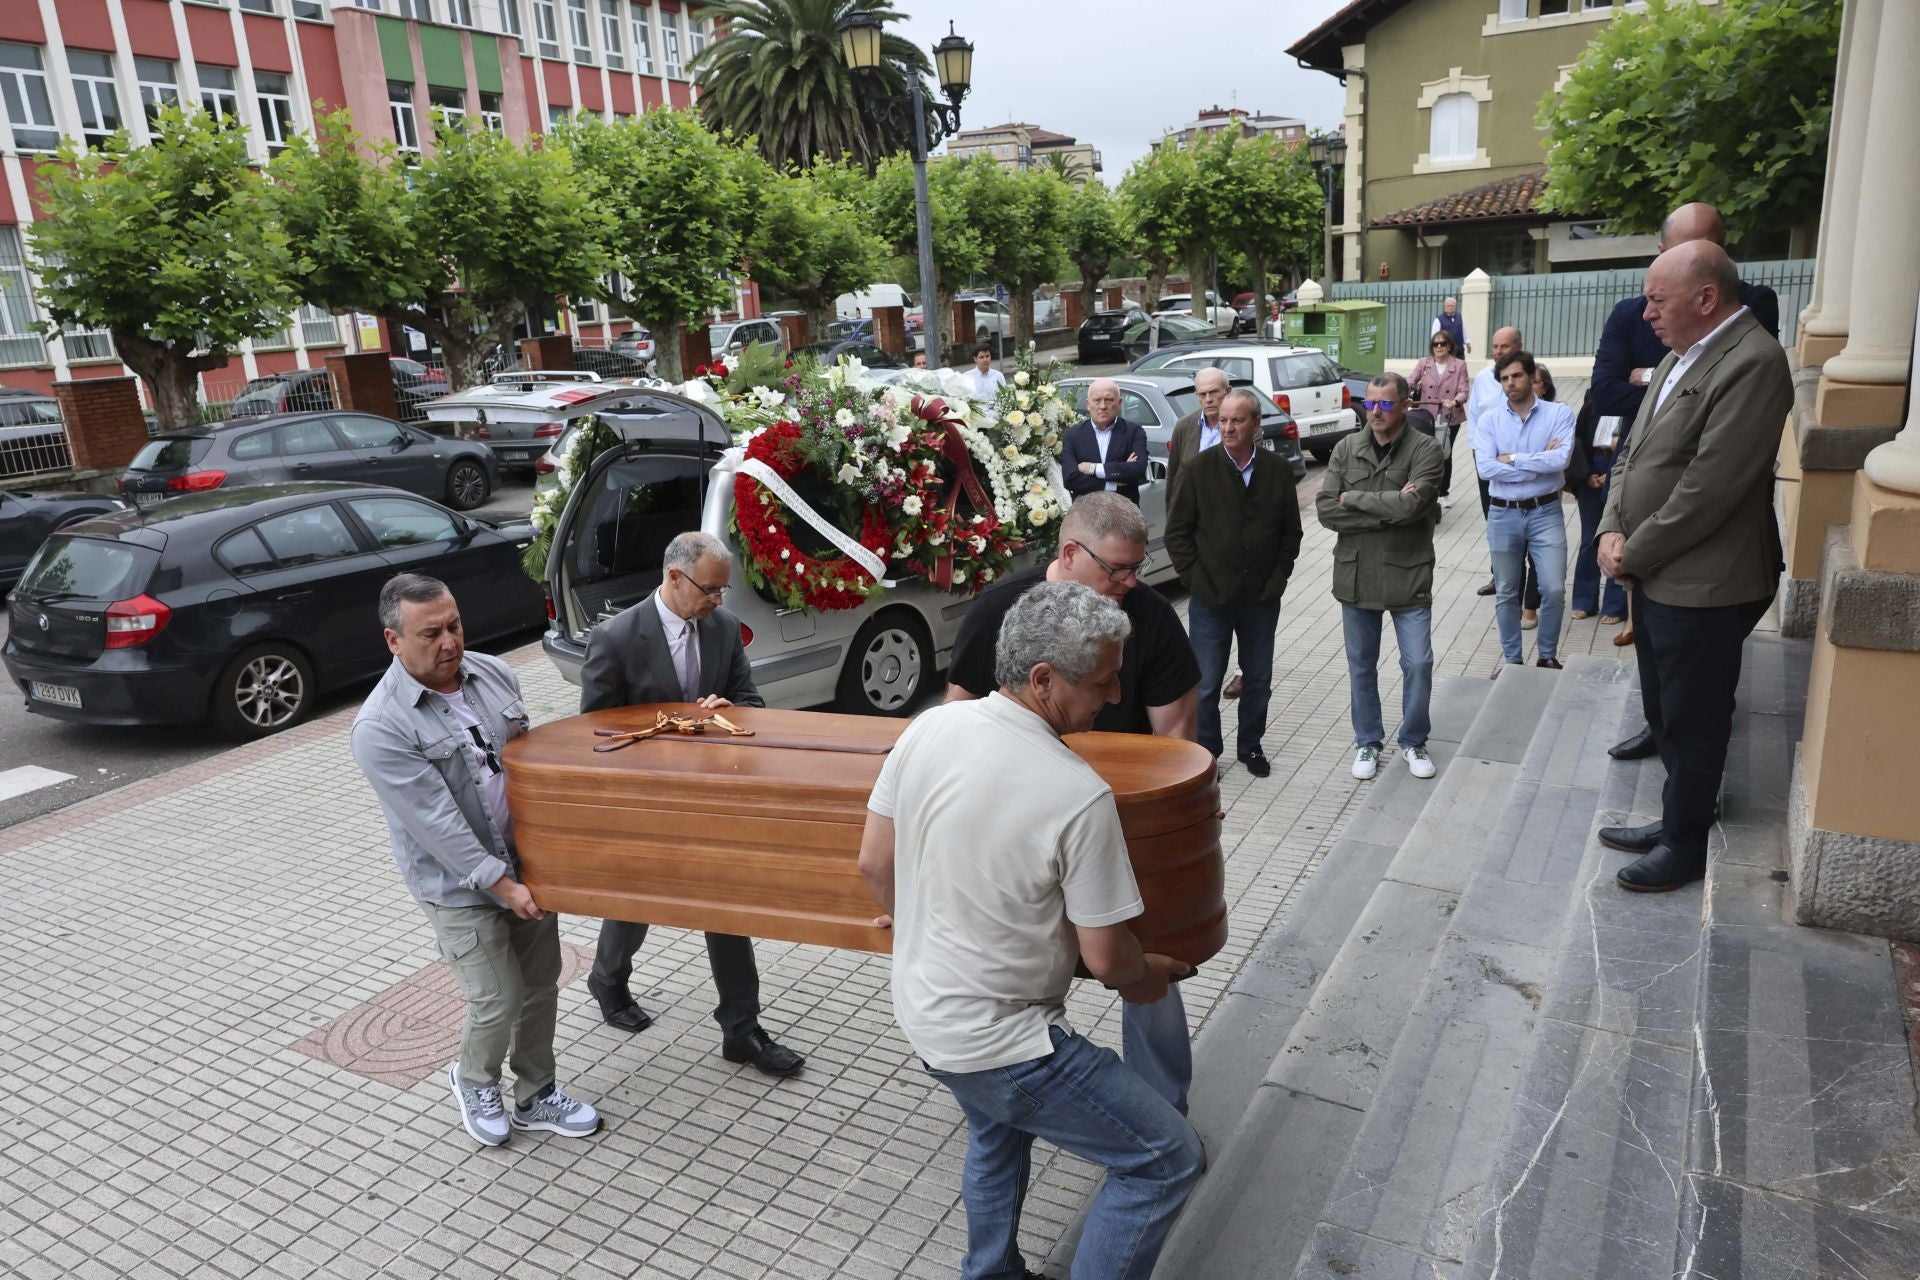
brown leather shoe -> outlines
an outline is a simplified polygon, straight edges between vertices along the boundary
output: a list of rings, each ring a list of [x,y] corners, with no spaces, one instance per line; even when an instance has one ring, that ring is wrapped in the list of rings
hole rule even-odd
[[[1243,691],[1243,675],[1237,672],[1227,681],[1222,691],[1222,697],[1232,699],[1240,697]]]
[[[1612,642],[1615,646],[1622,647],[1634,644],[1634,632],[1631,626],[1626,626],[1616,634]]]

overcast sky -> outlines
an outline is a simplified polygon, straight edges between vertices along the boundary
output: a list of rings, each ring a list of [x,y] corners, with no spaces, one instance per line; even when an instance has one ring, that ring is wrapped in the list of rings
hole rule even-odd
[[[1103,179],[1112,186],[1166,129],[1192,120],[1203,107],[1236,105],[1262,113],[1300,118],[1315,130],[1338,126],[1345,92],[1332,76],[1300,69],[1284,49],[1342,6],[1343,0],[981,0],[893,0],[906,17],[900,33],[926,49],[947,32],[949,19],[974,45],[973,89],[963,105],[962,126],[972,128],[1021,120],[1092,143],[1102,153]]]

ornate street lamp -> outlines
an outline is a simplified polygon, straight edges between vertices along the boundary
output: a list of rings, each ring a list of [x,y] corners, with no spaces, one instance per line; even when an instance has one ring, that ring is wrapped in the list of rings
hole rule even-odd
[[[926,102],[919,76],[903,68],[909,92],[895,95],[879,87],[883,67],[881,23],[870,13],[854,12],[838,24],[843,60],[862,85],[863,97],[878,110],[894,116],[905,110],[911,125],[915,176],[918,254],[922,287],[923,343],[931,365],[940,352],[940,317],[936,314],[930,204],[926,167],[929,149],[959,129],[961,103],[970,89],[973,45],[955,33],[951,20],[949,34],[934,45],[932,51],[939,84],[948,101]]]
[[[1308,140],[1309,160],[1322,171],[1324,202],[1322,284],[1330,286],[1333,269],[1331,265],[1333,197],[1337,171],[1343,168],[1347,142],[1342,134],[1336,132],[1311,135]]]

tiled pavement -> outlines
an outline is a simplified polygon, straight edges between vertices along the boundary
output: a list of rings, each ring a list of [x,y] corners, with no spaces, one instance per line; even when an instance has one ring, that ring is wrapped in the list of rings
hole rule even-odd
[[[633,984],[657,1022],[636,1038],[602,1027],[577,982],[563,992],[559,1033],[562,1078],[607,1114],[608,1129],[590,1141],[521,1134],[506,1148],[478,1151],[463,1133],[437,1073],[403,1088],[327,1065],[294,1046],[434,965],[430,931],[391,867],[381,816],[346,752],[350,711],[0,833],[8,906],[0,969],[0,1274],[26,1277],[483,1276],[949,1277],[965,1235],[958,1189],[965,1128],[954,1105],[917,1067],[891,1023],[884,958],[781,943],[759,944],[767,1024],[810,1058],[802,1076],[777,1084],[719,1059],[704,946],[695,934],[657,929]],[[1331,539],[1311,521],[1280,625],[1268,781],[1230,769],[1224,781],[1231,943],[1185,990],[1195,1028],[1334,841],[1363,786],[1351,779],[1339,610],[1328,594]],[[1473,596],[1487,569],[1469,461],[1459,469],[1464,495],[1440,527],[1435,632],[1440,677],[1490,674],[1499,656],[1489,601]],[[1036,1261],[1072,1220],[1094,1183],[1090,1167],[1046,1148],[1038,1152],[1023,1234]],[[536,719],[570,714],[575,693],[532,647],[514,656]],[[1085,985],[1072,1002],[1076,1026],[1117,1044],[1117,1001]],[[1610,630],[1571,623],[1562,651],[1611,655]],[[1381,683],[1392,723],[1399,682],[1389,639]],[[563,937],[590,946],[594,922],[567,920]]]

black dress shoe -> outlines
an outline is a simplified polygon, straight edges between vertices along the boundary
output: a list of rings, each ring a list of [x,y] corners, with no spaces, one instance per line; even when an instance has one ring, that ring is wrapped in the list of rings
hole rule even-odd
[[[778,1077],[790,1076],[799,1070],[805,1061],[802,1055],[777,1043],[763,1028],[756,1027],[742,1038],[723,1040],[722,1055],[727,1061],[738,1064],[749,1064],[766,1074]]]
[[[1660,844],[1663,832],[1663,822],[1656,822],[1642,826],[1614,826],[1602,827],[1597,834],[1600,842],[1607,847],[1624,852],[1643,854],[1650,852]]]
[[[599,1006],[605,1023],[629,1033],[638,1033],[651,1025],[653,1017],[638,1005],[624,987],[616,988],[589,975],[587,985]]]
[[[1552,670],[1559,670],[1563,669],[1563,664],[1556,659],[1552,658],[1539,658],[1536,663],[1537,667]]]
[[[1262,749],[1257,748],[1251,751],[1240,754],[1237,759],[1247,770],[1250,775],[1260,778],[1268,777],[1271,773],[1271,766]]]
[[[1494,595],[1497,589],[1495,580],[1489,579],[1487,583],[1476,591],[1476,595],[1484,597]]]
[[[1651,893],[1672,891],[1704,878],[1706,870],[1706,857],[1689,857],[1678,853],[1667,846],[1661,845],[1619,871],[1616,878],[1621,887],[1634,892]]]
[[[1637,760],[1653,756],[1657,753],[1657,746],[1650,728],[1645,728],[1639,733],[1610,747],[1607,753],[1614,759],[1626,761]]]

